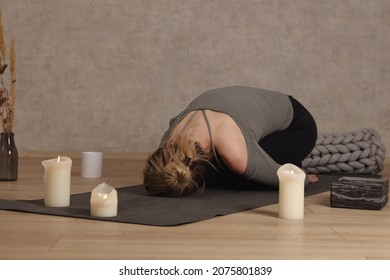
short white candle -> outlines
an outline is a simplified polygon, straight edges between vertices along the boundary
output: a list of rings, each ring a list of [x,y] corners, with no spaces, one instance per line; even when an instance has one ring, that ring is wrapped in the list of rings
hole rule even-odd
[[[59,156],[56,158],[43,161],[42,160],[42,164],[45,170],[44,174],[45,194],[44,202],[45,206],[52,207],[66,207],[70,205],[70,194],[71,172],[72,160],[68,157],[63,156]]]
[[[97,217],[113,217],[117,215],[118,202],[117,191],[112,187],[105,183],[100,184],[92,190],[90,201],[91,211],[91,215]]]
[[[101,152],[82,152],[81,155],[81,177],[86,178],[100,178],[102,175],[103,153]]]
[[[279,218],[298,220],[296,219],[303,219],[304,215],[304,197],[305,173],[298,167],[292,164],[285,164],[278,169],[277,174],[279,178]]]

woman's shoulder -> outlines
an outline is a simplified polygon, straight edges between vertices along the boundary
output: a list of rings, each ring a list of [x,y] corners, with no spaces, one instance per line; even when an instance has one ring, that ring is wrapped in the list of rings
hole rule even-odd
[[[214,144],[219,156],[221,157],[227,167],[233,171],[239,174],[243,174],[246,168],[248,159],[246,143],[244,136],[235,121],[229,116],[225,114],[216,114],[217,118],[216,125],[214,128]]]

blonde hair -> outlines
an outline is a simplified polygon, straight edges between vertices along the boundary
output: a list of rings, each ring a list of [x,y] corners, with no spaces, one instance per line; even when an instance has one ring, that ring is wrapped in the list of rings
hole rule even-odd
[[[177,140],[170,140],[157,150],[148,158],[143,172],[144,178],[144,184],[147,191],[154,195],[167,196],[179,196],[201,192],[204,188],[205,175],[209,167],[209,156],[203,150],[198,142],[194,142],[189,139],[189,133],[181,135]]]

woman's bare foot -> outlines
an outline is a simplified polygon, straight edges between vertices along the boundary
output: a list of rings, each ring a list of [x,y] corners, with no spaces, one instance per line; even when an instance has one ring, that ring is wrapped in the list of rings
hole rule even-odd
[[[315,183],[319,181],[318,177],[317,175],[309,174],[308,173],[309,183]]]

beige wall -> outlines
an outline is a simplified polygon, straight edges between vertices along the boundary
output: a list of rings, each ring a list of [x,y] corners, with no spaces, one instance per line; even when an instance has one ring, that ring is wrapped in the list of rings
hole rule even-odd
[[[312,111],[321,132],[338,132],[370,127],[378,130],[389,151],[390,147],[390,0],[323,0],[186,0],[0,0],[3,7],[3,17],[7,35],[12,32],[16,40],[17,68],[16,140],[19,150],[70,150],[99,149],[107,151],[142,152],[154,150],[167,126],[168,120],[198,94],[210,88],[236,84],[267,88],[287,92],[299,99]]]

